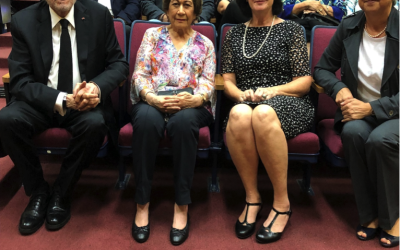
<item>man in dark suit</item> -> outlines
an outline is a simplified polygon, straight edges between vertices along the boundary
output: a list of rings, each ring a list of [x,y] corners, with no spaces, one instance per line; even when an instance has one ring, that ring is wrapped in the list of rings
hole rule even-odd
[[[110,11],[113,17],[122,19],[125,24],[126,37],[126,41],[128,45],[130,35],[131,25],[133,21],[142,19],[141,18],[141,10],[139,0],[93,0],[107,7]]]
[[[163,8],[163,0],[140,0],[143,15],[147,16],[147,20],[153,19],[157,19],[163,22],[169,22],[167,15],[164,13]],[[209,22],[214,13],[214,1],[212,0],[203,0],[202,7],[202,11],[197,21],[199,22],[203,21],[207,21]]]
[[[109,117],[112,112],[110,94],[127,77],[129,70],[116,38],[112,18],[107,8],[89,0],[48,0],[33,5],[15,14],[12,19],[12,29],[13,45],[9,60],[11,101],[0,112],[0,139],[3,148],[13,161],[21,176],[26,194],[30,197],[30,202],[22,214],[19,226],[20,234],[31,234],[38,230],[45,221],[48,230],[59,230],[70,220],[70,199],[72,191],[81,174],[83,168],[87,167],[96,156],[107,132],[105,117]],[[44,180],[41,166],[32,142],[32,137],[51,127],[59,127],[67,129],[73,136],[62,163],[60,173],[51,191],[48,183]]]

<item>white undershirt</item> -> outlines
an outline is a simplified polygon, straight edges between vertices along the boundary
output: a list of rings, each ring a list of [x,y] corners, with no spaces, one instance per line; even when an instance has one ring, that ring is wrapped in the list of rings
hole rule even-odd
[[[57,14],[49,7],[51,18],[52,34],[53,54],[53,58],[48,79],[47,86],[57,90],[58,82],[59,63],[60,57],[60,41],[62,28],[59,22],[62,18]],[[68,29],[70,37],[71,43],[72,60],[73,78],[73,90],[77,83],[81,83],[77,52],[76,35],[74,16],[74,7],[73,5],[70,11],[65,18],[69,21]],[[62,91],[58,96],[55,104],[54,111],[57,111],[60,115],[64,116],[66,112],[62,107],[62,102],[64,97],[68,94]]]
[[[359,50],[358,69],[358,77],[359,81],[357,90],[359,99],[365,102],[370,102],[381,98],[381,94],[380,91],[382,83],[382,78],[384,66],[384,61],[386,42],[386,36],[381,38],[373,38],[369,37],[365,30],[364,31]]]
[[[103,6],[107,7],[110,12],[112,16],[114,16],[112,11],[111,2],[110,0],[98,0],[98,3],[102,4]]]

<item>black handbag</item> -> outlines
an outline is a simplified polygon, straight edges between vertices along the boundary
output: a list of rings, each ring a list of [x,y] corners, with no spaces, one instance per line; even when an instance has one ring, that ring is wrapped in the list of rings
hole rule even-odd
[[[189,87],[181,89],[166,91],[158,91],[158,96],[169,96],[176,95],[183,92],[187,92],[191,94],[192,96],[193,94],[193,88]]]
[[[339,21],[332,17],[327,15],[321,15],[317,13],[309,13],[307,14],[302,14],[298,16],[294,14],[291,15],[290,20],[291,20],[298,23],[304,27],[306,31],[306,37],[307,42],[310,42],[311,34],[311,32],[314,26],[318,25],[329,26],[337,26],[341,23]]]
[[[321,23],[321,24],[318,25],[333,26],[337,26],[341,23],[339,21],[332,17],[328,15],[321,15],[317,13],[307,13],[309,14],[304,14],[302,15],[302,19],[310,20],[313,21],[315,20]]]

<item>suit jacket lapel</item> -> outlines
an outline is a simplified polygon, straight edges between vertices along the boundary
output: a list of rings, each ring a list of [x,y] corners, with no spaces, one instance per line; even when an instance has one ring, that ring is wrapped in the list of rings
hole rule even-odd
[[[49,8],[47,4],[42,8],[41,14],[38,18],[37,30],[39,31],[38,34],[39,34],[38,41],[40,45],[41,54],[45,71],[44,70],[45,74],[46,83],[48,78],[53,57],[52,34],[51,21]]]
[[[75,11],[74,16],[75,20],[76,32],[77,50],[78,56],[79,68],[81,79],[82,81],[86,80],[86,70],[88,50],[89,34],[90,29],[89,27],[90,17],[86,11],[86,7],[81,4],[78,0],[75,4]]]
[[[382,77],[382,87],[387,83],[389,78],[392,74],[396,67],[399,67],[398,62],[398,58],[395,58],[397,57],[392,55],[399,55],[399,44],[398,40],[395,39],[390,37],[387,37],[385,52],[384,65],[384,69]]]
[[[387,83],[394,70],[399,67],[398,54],[399,56],[399,32],[398,28],[399,18],[398,10],[392,8],[389,18],[386,33],[387,31],[387,38],[385,52],[384,65],[384,69],[382,79],[382,87]],[[396,54],[398,56],[392,56]]]
[[[358,66],[359,52],[359,48],[362,37],[362,31],[358,30],[358,31],[354,33],[343,41],[346,52],[347,59],[354,77],[354,80],[355,78],[357,83],[358,81]]]

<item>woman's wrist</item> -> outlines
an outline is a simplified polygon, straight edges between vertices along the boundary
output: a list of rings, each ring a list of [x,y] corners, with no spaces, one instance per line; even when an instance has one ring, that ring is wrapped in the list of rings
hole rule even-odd
[[[309,2],[307,1],[303,1],[305,2],[298,3],[293,6],[292,13],[293,14],[297,15],[301,13],[305,10],[309,9]]]
[[[153,101],[156,96],[154,93],[155,92],[148,92],[150,93],[146,93],[146,97],[145,100],[148,104],[152,106]]]

